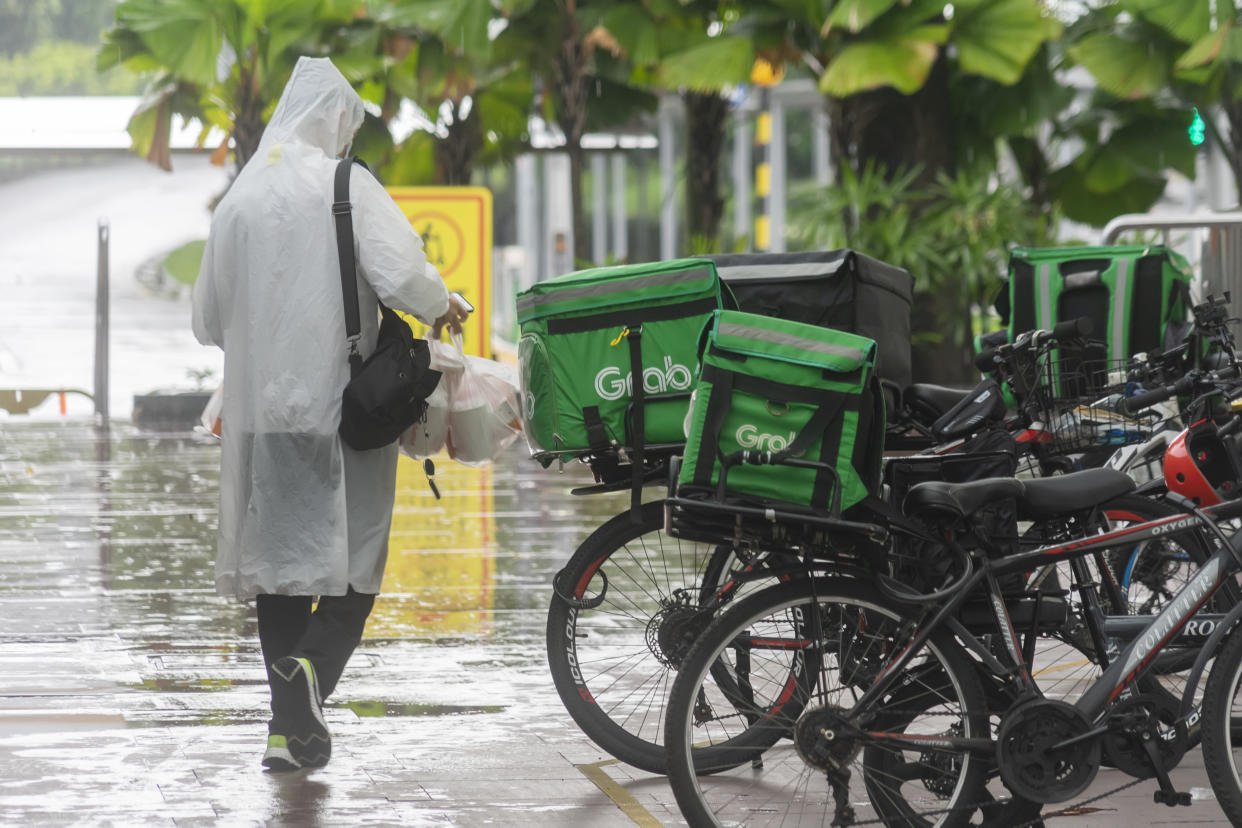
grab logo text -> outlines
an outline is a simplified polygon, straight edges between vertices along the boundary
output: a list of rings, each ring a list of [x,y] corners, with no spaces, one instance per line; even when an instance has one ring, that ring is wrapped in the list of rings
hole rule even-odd
[[[791,431],[786,435],[761,432],[757,426],[750,424],[744,424],[738,428],[735,434],[735,441],[743,449],[754,449],[764,452],[779,452],[785,450],[795,439],[796,433]]]
[[[685,365],[673,363],[671,356],[664,356],[663,367],[655,366],[646,368],[643,372],[643,388],[646,393],[653,394],[688,390],[692,383],[692,374]],[[616,367],[606,367],[597,374],[594,380],[594,388],[600,398],[606,400],[616,400],[632,395],[632,375]]]

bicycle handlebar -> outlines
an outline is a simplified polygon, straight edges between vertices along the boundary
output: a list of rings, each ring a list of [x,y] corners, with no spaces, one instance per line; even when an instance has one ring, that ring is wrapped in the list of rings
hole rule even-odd
[[[1092,319],[1084,316],[1057,323],[1051,331],[1043,330],[1032,330],[1019,335],[1013,343],[983,350],[974,357],[974,366],[984,373],[996,370],[998,359],[1002,360],[1011,353],[1022,351],[1032,347],[1039,348],[1049,343],[1088,337],[1093,329]]]
[[[1217,386],[1220,382],[1237,378],[1239,373],[1237,367],[1231,366],[1220,371],[1208,372],[1198,370],[1190,372],[1170,385],[1144,391],[1123,399],[1121,405],[1123,413],[1132,414],[1175,396],[1186,394],[1200,386]]]
[[[1093,323],[1090,317],[1083,316],[1076,319],[1066,320],[1056,324],[1051,332],[1051,339],[1059,341],[1067,339],[1082,338],[1089,336],[1093,330]]]
[[[1133,414],[1171,398],[1175,394],[1172,385],[1146,391],[1124,398],[1121,403],[1123,413]]]

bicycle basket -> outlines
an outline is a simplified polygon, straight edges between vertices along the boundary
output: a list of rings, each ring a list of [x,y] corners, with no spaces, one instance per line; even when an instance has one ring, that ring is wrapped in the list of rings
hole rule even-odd
[[[1086,359],[1081,352],[1072,352],[1067,356],[1053,351],[1040,358],[1035,384],[1029,391],[1027,407],[1031,419],[1043,424],[1046,446],[1054,453],[1063,454],[1082,453],[1096,449],[1117,447],[1143,441],[1153,434],[1153,419],[1131,416],[1121,411],[1121,402],[1133,388],[1125,380],[1126,360]]]

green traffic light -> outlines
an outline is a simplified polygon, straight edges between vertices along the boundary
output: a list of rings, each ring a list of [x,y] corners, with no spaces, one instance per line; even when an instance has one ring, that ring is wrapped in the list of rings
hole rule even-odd
[[[1206,125],[1197,108],[1193,109],[1193,119],[1187,130],[1190,141],[1193,146],[1199,146],[1204,143],[1206,135]]]

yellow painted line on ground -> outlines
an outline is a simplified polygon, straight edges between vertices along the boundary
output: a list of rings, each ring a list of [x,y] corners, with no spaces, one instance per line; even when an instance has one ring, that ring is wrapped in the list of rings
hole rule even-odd
[[[1053,665],[1039,670],[1033,673],[1034,677],[1060,671],[1079,668],[1091,664],[1089,660],[1084,660]]]
[[[622,812],[642,828],[663,828],[663,824],[652,815],[621,785],[609,776],[604,770],[605,766],[618,764],[619,760],[614,759],[586,765],[576,765],[577,769],[615,803]]]

